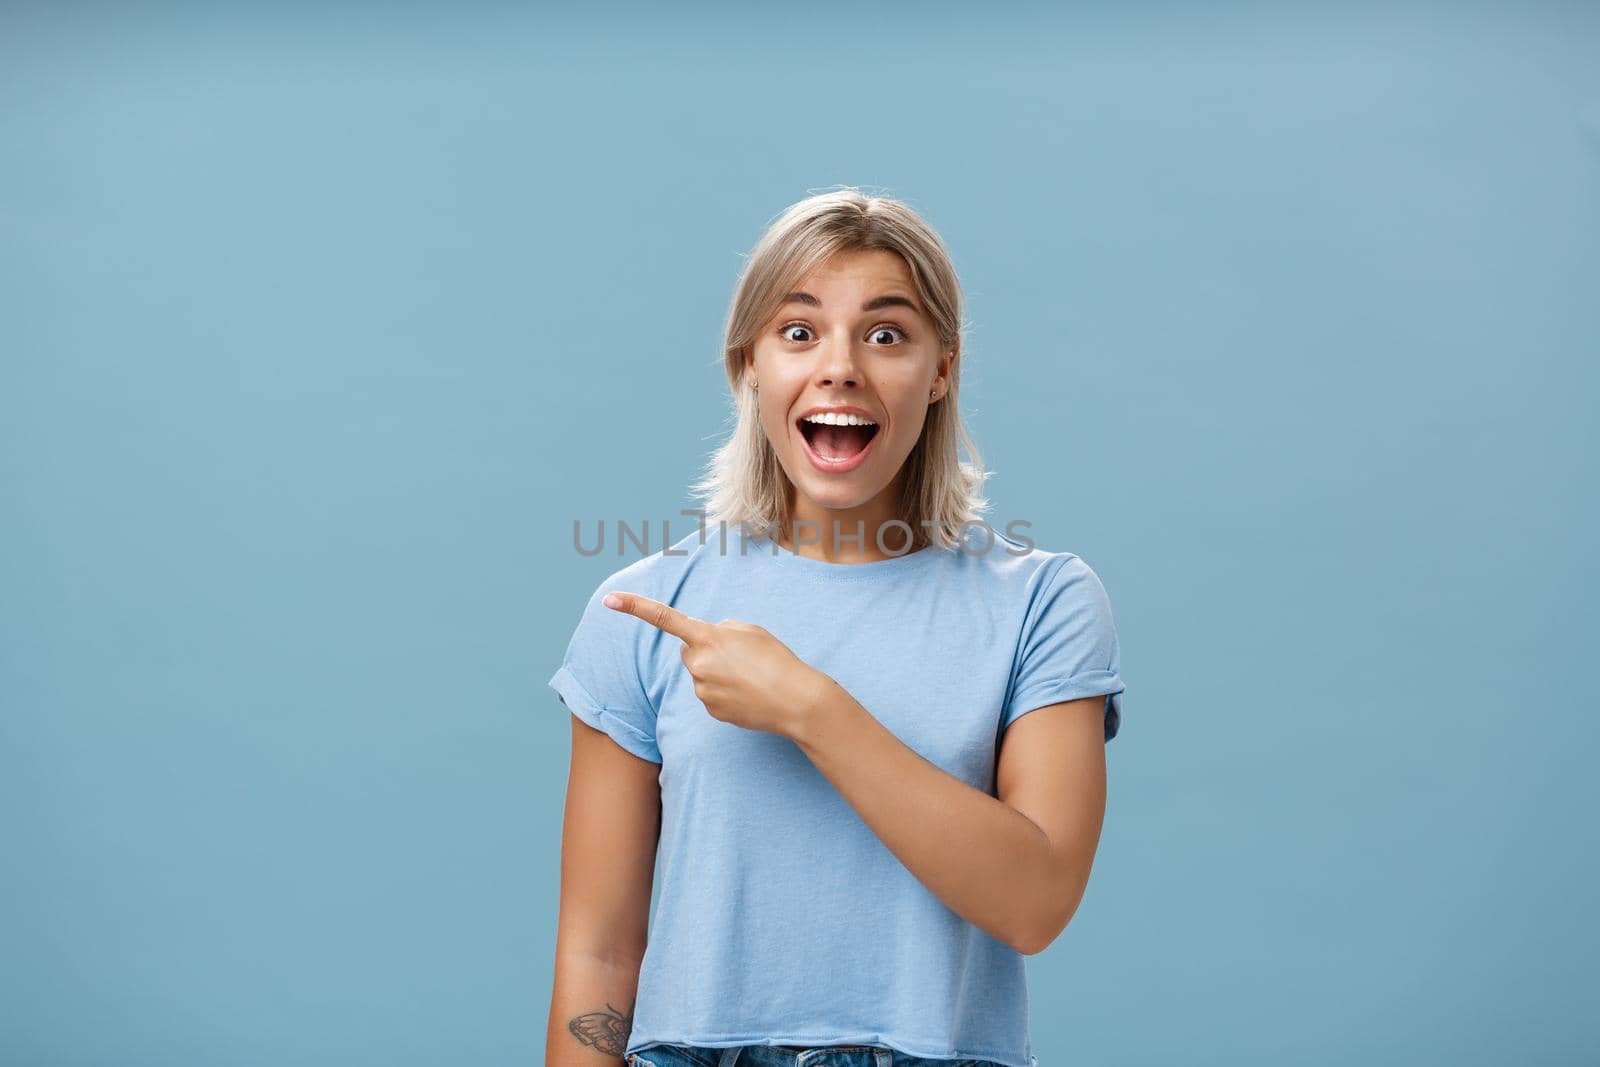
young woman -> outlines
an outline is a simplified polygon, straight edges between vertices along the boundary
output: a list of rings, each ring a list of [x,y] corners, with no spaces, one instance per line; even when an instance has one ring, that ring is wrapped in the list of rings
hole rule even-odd
[[[1098,576],[1074,553],[1045,551],[980,519],[984,474],[957,411],[963,296],[944,243],[905,203],[844,189],[803,199],[777,218],[749,256],[728,317],[724,347],[737,424],[699,484],[704,521],[694,532],[608,576],[592,594],[551,685],[572,715],[572,754],[565,814],[554,992],[545,1051],[552,1067],[626,1062],[634,1067],[953,1067],[1033,1067],[1023,957],[1048,947],[1074,915],[1090,874],[1105,808],[1105,746],[1120,726],[1119,649],[1109,602]]]

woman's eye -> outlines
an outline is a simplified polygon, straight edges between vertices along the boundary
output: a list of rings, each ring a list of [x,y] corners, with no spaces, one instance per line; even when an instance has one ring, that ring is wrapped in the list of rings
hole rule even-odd
[[[810,327],[802,323],[789,323],[779,328],[778,332],[784,339],[796,343],[805,343],[812,339]],[[893,338],[897,337],[902,341],[908,339],[905,331],[895,326],[880,326],[871,331],[868,336],[881,346],[895,344]],[[890,339],[886,341],[881,338],[886,334],[891,335]],[[798,336],[792,331],[802,331],[802,335]]]

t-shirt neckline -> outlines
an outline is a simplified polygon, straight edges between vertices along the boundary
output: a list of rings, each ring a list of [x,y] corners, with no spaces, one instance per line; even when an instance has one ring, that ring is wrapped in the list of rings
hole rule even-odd
[[[891,556],[885,559],[859,563],[836,563],[805,556],[795,552],[764,534],[751,536],[748,542],[752,554],[782,565],[787,568],[826,577],[843,579],[878,577],[910,571],[927,565],[947,551],[935,543],[914,551]]]

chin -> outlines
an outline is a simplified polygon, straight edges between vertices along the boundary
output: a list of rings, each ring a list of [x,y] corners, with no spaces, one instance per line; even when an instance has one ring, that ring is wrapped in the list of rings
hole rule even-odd
[[[791,479],[798,492],[818,506],[832,510],[845,510],[864,506],[879,496],[887,487],[888,483],[846,482],[803,477],[798,480]]]
[[[801,486],[800,493],[819,507],[832,511],[845,511],[866,505],[876,497],[877,492],[842,494],[836,487],[831,493],[809,492]]]

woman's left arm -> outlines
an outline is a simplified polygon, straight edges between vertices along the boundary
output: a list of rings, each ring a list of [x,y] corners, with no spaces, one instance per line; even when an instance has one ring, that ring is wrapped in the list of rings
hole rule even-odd
[[[1105,810],[1104,696],[1090,697],[1030,710],[1004,731],[996,768],[996,797],[972,786],[911,750],[831,677],[800,660],[782,641],[761,626],[730,619],[713,624],[640,594],[613,592],[603,602],[683,640],[681,655],[698,698],[714,718],[747,728],[763,730],[792,739],[908,870],[955,913],[1020,952],[1033,955],[1051,944],[1071,919],[1086,888]]]
[[[1037,708],[1016,720],[1002,735],[994,797],[947,772],[908,747],[831,677],[817,688],[815,700],[796,708],[789,735],[906,868],[958,915],[1026,955],[1048,948],[1070,921],[1086,889],[1103,822],[1106,800],[1104,695]]]

